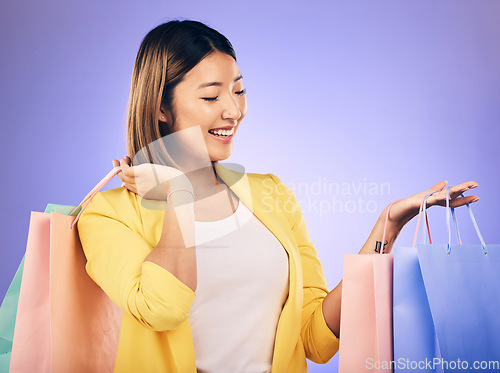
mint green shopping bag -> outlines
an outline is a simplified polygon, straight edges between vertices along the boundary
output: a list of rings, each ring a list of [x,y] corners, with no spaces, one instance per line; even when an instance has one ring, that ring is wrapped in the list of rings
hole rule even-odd
[[[24,256],[10,285],[0,308],[0,373],[6,373],[9,371],[10,360],[17,309],[24,263]]]

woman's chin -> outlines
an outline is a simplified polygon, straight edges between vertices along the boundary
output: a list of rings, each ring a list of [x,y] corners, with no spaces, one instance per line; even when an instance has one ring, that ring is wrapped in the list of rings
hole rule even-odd
[[[227,151],[219,151],[211,153],[210,154],[210,158],[211,162],[221,161],[225,160],[230,157],[231,153],[232,153],[232,149],[231,149]]]
[[[227,159],[228,157],[229,159],[230,153],[229,155],[222,157],[211,157],[211,161],[212,163],[220,161],[223,161]]]

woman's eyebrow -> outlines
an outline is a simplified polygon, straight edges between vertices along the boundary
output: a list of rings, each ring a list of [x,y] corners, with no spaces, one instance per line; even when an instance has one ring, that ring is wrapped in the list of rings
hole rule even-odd
[[[208,83],[204,83],[199,86],[198,89],[206,87],[215,86],[221,86],[224,84],[221,82],[206,82]],[[238,77],[233,80],[233,83],[235,83],[243,78],[241,74]]]

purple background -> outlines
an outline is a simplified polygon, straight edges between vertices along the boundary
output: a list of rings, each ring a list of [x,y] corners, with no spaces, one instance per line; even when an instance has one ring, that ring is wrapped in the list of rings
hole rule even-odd
[[[474,179],[480,185],[474,193],[482,199],[472,207],[487,243],[500,243],[498,184],[499,180],[500,54],[500,1],[334,1],[288,2],[254,1],[250,2],[158,1],[21,1],[4,3],[0,12],[1,78],[1,146],[5,155],[1,173],[0,232],[0,296],[4,295],[25,250],[30,211],[43,211],[47,203],[76,205],[112,167],[111,160],[125,155],[125,113],[134,59],[143,36],[157,24],[179,17],[199,20],[221,31],[233,43],[247,90],[248,113],[239,130],[229,162],[242,164],[249,172],[274,173],[295,191],[304,212],[309,232],[325,270],[330,290],[341,280],[343,254],[358,252],[384,207],[393,201],[427,189],[440,180],[448,180],[451,185]],[[435,242],[445,242],[444,209],[432,208],[430,216]],[[457,211],[464,243],[478,243],[465,207]],[[415,223],[410,221],[395,245],[411,245]],[[336,370],[338,354],[326,366],[308,362],[311,373]],[[315,191],[319,184],[335,186],[333,191]],[[122,185],[117,177],[109,185],[110,189]],[[326,210],[318,211],[321,202]]]

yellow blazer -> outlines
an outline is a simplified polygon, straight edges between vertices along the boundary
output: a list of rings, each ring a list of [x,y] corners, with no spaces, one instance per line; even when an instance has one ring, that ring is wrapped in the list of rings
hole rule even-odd
[[[160,240],[163,224],[165,201],[157,201],[146,207],[145,200],[125,188],[121,187],[98,193],[88,205],[77,223],[82,246],[88,261],[86,268],[89,275],[123,311],[119,343],[114,372],[158,372],[197,373],[192,336],[188,317],[190,308],[196,295],[190,288],[165,269],[153,263],[143,261]],[[272,365],[272,373],[299,373],[307,372],[306,358],[320,364],[328,362],[339,349],[339,340],[326,324],[322,311],[323,300],[328,292],[324,271],[309,237],[299,204],[291,191],[273,174],[242,173],[228,169],[216,162],[215,167],[216,172],[239,198],[276,237],[287,251],[289,262],[289,293],[278,322]]]

